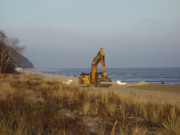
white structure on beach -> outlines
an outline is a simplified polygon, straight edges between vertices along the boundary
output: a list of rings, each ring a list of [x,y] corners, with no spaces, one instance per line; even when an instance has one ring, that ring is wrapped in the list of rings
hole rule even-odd
[[[119,85],[126,85],[126,83],[123,83],[119,80],[115,82]]]
[[[67,82],[63,82],[63,84],[68,84],[69,85],[74,81],[72,80],[68,80]]]

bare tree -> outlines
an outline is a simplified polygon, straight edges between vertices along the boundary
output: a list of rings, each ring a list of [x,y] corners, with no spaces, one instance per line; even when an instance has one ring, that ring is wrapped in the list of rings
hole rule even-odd
[[[17,54],[21,53],[24,48],[25,47],[19,47],[18,45],[19,41],[16,37],[15,39],[13,38],[7,38],[5,33],[2,31],[0,31],[0,72],[2,73],[6,72],[7,67],[8,68],[11,68],[13,70],[16,64],[14,61],[14,56]]]

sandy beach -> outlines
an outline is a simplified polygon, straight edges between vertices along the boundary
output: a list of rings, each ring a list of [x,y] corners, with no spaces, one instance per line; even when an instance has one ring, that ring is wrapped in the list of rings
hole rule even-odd
[[[107,88],[105,87],[87,87],[87,89],[96,90],[100,90],[115,91],[120,93],[123,95],[128,96],[132,96],[136,98],[144,100],[148,100],[162,102],[166,102],[171,104],[175,104],[179,105],[180,103],[180,84],[171,85],[163,84],[152,84],[145,82],[140,82],[136,84],[118,85],[114,82],[113,81],[113,86]],[[50,69],[25,69],[24,68],[23,73],[29,75],[38,76],[48,80],[52,80],[64,82],[65,83],[69,81],[67,80],[72,80],[72,84],[74,85],[78,85],[78,78],[76,77],[64,76],[60,75],[56,75],[40,73],[40,71],[46,71]]]
[[[49,71],[49,69],[36,69],[30,68],[28,69],[24,69],[23,72],[24,74],[38,76],[48,80],[60,81],[64,82],[68,82],[68,80],[72,80],[72,84],[78,85],[78,78],[77,77],[73,77],[60,75],[56,75],[50,74],[41,73],[39,72],[45,71]]]

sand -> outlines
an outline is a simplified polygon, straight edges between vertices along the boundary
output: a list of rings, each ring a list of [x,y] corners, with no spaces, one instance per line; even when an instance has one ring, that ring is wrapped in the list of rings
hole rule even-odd
[[[163,84],[151,84],[143,81],[136,84],[131,84],[123,85],[123,86],[115,84],[115,82],[113,82],[113,86],[107,88],[97,87],[91,87],[86,89],[97,90],[102,90],[115,91],[120,93],[123,95],[134,97],[139,99],[146,100],[162,102],[166,102],[168,103],[180,105],[180,84],[171,85]],[[22,71],[25,74],[39,76],[45,78],[43,79],[60,81],[64,82],[68,82],[68,80],[73,80],[72,83],[73,84],[78,86],[78,77],[73,77],[58,75],[47,74],[39,73],[41,71],[46,71],[50,69],[26,69]]]
[[[40,73],[42,71],[51,71],[48,69],[32,69],[28,68],[30,69],[25,69],[24,68],[23,73],[29,75],[39,76],[47,80],[54,80],[56,81],[69,82],[67,81],[72,80],[72,84],[78,85],[78,78],[76,77],[67,76],[59,75],[54,75],[50,74]]]

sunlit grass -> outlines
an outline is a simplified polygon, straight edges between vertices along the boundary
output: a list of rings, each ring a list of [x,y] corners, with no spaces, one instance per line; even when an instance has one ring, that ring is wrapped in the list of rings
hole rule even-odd
[[[83,122],[84,117],[98,118],[102,118],[106,124],[99,123],[103,128],[98,132],[112,134],[118,133],[126,135],[140,135],[153,133],[161,135],[178,135],[180,130],[179,124],[180,110],[178,106],[167,103],[143,100],[138,99],[135,95],[127,96],[115,91],[97,90],[93,90],[84,88],[80,88],[74,85],[67,85],[57,81],[48,81],[38,77],[21,75],[0,74],[0,134],[17,135],[21,134],[25,135],[30,134],[50,134],[54,135],[59,134],[87,134],[89,130],[88,124]]]
[[[176,119],[171,119],[168,117],[169,118],[162,122],[162,123],[157,129],[156,127],[156,132],[154,132],[158,134],[156,135],[180,135],[180,118]]]
[[[83,114],[86,115],[87,114],[89,110],[91,105],[90,104],[89,102],[85,102],[83,105]]]

